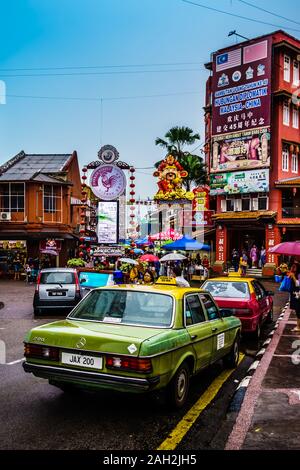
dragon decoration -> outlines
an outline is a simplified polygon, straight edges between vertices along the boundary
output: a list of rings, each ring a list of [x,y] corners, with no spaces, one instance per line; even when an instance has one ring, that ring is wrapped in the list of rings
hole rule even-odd
[[[194,198],[194,193],[190,191],[186,191],[182,186],[184,177],[185,179],[188,175],[188,173],[173,155],[167,155],[164,160],[161,161],[157,169],[152,175],[159,178],[158,185],[158,190],[154,198],[156,200],[166,200],[168,201],[184,199],[193,200]]]

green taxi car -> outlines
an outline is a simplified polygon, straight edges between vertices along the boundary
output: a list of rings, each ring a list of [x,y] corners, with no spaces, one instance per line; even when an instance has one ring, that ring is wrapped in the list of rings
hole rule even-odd
[[[184,406],[188,394],[190,377],[211,364],[222,358],[226,366],[233,368],[237,365],[239,353],[239,344],[241,324],[239,319],[219,309],[208,292],[193,288],[184,288],[171,285],[119,285],[94,289],[75,307],[65,320],[58,321],[37,327],[28,332],[25,339],[25,361],[23,365],[25,371],[49,380],[50,384],[69,391],[75,388],[104,389],[131,392],[144,392],[166,388],[170,403],[176,407]]]

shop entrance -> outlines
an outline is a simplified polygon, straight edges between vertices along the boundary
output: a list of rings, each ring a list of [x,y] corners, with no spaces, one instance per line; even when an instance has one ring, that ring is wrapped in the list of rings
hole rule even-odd
[[[251,227],[253,228],[245,227],[243,227],[228,229],[228,253],[227,260],[231,262],[232,254],[233,249],[237,249],[240,255],[244,249],[245,250],[250,261],[250,254],[251,248],[255,245],[258,250],[258,260],[259,258],[259,254],[262,247],[265,247],[265,228],[259,227]],[[251,262],[249,262],[250,267],[251,266]]]

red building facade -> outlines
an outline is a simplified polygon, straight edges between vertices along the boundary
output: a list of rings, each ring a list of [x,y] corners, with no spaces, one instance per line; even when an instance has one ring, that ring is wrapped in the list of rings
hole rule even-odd
[[[266,248],[266,263],[264,267],[264,274],[271,274],[278,263],[278,256],[268,253],[271,247],[284,240],[300,240],[300,118],[299,113],[300,81],[300,41],[282,31],[276,32],[220,50],[212,54],[212,61],[205,65],[210,72],[206,85],[205,122],[206,146],[206,161],[210,177],[211,198],[215,200],[216,244],[216,255],[215,270],[222,270],[226,262],[231,261],[233,248],[249,252],[254,245],[260,250]]]

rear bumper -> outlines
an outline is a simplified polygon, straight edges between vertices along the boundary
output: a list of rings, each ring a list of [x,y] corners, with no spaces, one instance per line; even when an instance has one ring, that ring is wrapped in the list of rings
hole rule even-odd
[[[118,390],[131,391],[148,391],[155,388],[159,384],[160,380],[159,376],[148,378],[141,378],[120,376],[95,372],[78,370],[62,367],[43,365],[24,362],[23,365],[25,372],[32,373],[36,376],[54,381],[72,383],[88,387],[91,386],[96,386],[104,388],[110,388]]]
[[[34,308],[45,309],[58,309],[56,308],[65,309],[71,309],[76,306],[81,299],[81,296],[76,296],[75,298],[69,299],[64,299],[58,300],[54,299],[48,300],[44,300],[39,298],[37,294],[34,297],[33,306]]]
[[[242,326],[242,333],[250,333],[255,332],[256,329],[258,324],[260,323],[261,317],[260,315],[256,315],[258,316],[241,317],[237,317],[240,319]]]

